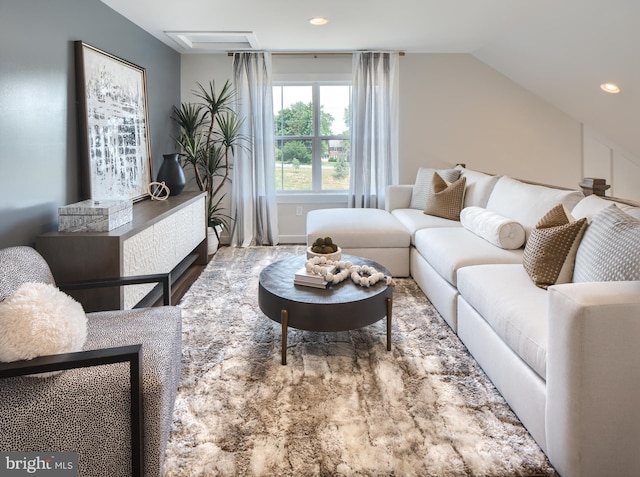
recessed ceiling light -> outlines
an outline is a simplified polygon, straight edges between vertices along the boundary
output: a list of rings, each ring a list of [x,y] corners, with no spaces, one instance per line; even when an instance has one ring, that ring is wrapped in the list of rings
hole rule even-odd
[[[328,23],[328,21],[326,18],[320,17],[314,17],[308,20],[311,25],[317,26],[321,26],[324,25]]]
[[[600,86],[603,91],[610,93],[618,93],[621,91],[620,90],[619,86],[614,83],[604,83]]]

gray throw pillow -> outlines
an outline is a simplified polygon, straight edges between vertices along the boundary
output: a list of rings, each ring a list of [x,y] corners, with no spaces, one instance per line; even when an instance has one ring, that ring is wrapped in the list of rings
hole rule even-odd
[[[573,278],[573,282],[622,281],[631,281],[640,280],[640,220],[636,219],[622,211],[614,204],[613,204],[596,214],[585,232],[577,252]]]
[[[454,169],[438,170],[431,168],[420,168],[416,176],[416,180],[413,188],[410,208],[424,211],[426,206],[428,193],[432,186],[432,180],[435,171],[446,181],[452,183],[456,181],[460,176],[461,171]]]

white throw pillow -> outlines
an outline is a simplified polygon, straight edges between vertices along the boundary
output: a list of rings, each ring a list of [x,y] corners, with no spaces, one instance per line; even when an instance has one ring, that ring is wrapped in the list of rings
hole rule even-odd
[[[24,283],[15,292],[0,303],[0,361],[7,362],[32,359],[39,356],[81,351],[86,340],[87,328],[86,314],[79,303],[52,285],[40,283]],[[42,373],[34,376],[43,377],[58,373]]]
[[[460,221],[463,227],[496,246],[505,249],[518,249],[524,244],[525,238],[525,231],[521,224],[514,220],[480,207],[471,206],[463,209],[460,214]]]

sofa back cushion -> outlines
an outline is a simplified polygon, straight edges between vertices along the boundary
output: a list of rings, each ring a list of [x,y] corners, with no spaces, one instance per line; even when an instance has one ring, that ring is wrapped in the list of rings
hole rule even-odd
[[[489,198],[486,208],[497,213],[515,220],[524,227],[527,240],[538,222],[545,214],[555,206],[561,204],[571,211],[574,207],[584,196],[580,191],[557,189],[549,187],[524,183],[509,177],[504,176],[499,178]]]
[[[487,174],[465,168],[461,166],[456,166],[455,170],[459,170],[461,177],[466,177],[466,188],[464,202],[464,207],[469,207],[473,206],[485,208],[486,206],[492,191],[500,176]]]
[[[586,230],[577,251],[573,278],[573,282],[626,281],[640,280],[640,220],[630,216],[613,203],[596,215]]]
[[[0,249],[0,302],[11,295],[23,284],[27,282],[35,282],[56,285],[51,271],[44,257],[32,247],[24,246],[15,246]]]
[[[571,215],[575,218],[581,218],[585,217],[589,220],[593,219],[600,211],[607,208],[613,203],[612,200],[605,199],[595,195],[590,195],[579,201],[571,212]],[[640,207],[636,207],[622,203],[616,203],[616,205],[619,209],[635,218],[640,219]]]

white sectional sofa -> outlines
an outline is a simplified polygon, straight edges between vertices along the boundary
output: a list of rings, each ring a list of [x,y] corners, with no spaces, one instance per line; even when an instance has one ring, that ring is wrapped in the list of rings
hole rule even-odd
[[[618,209],[633,217],[621,227],[618,220],[607,230],[600,217],[608,212],[612,202],[595,196],[586,197],[580,192],[524,183],[508,177],[497,177],[462,168],[459,173],[467,179],[464,207],[477,207],[521,225],[528,241],[542,216],[560,203],[577,219],[597,217],[574,247],[576,267],[590,270],[579,283],[554,284],[545,289],[536,285],[523,265],[524,245],[514,249],[501,248],[468,228],[468,223],[425,215],[422,210],[411,207],[415,185],[390,186],[387,191],[387,212],[403,225],[409,234],[410,273],[442,316],[457,334],[563,477],[640,475],[640,412],[635,408],[640,402],[640,280],[640,213],[640,208],[618,203]],[[332,210],[333,223],[349,223],[350,209]],[[604,274],[606,281],[584,281],[593,271]],[[625,246],[616,246],[619,233],[624,234]],[[609,270],[616,263],[621,270]],[[602,245],[604,236],[612,240]]]

